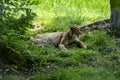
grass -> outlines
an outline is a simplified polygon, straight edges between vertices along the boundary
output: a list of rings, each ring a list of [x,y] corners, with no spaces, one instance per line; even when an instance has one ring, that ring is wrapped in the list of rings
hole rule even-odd
[[[85,67],[87,68],[74,68],[62,69],[55,72],[41,75],[36,75],[35,77],[31,77],[30,80],[115,80],[115,78],[111,76],[113,75],[104,69],[102,68],[96,68],[98,69],[94,68],[89,68]]]
[[[43,74],[39,74],[33,77],[34,76],[28,77],[30,78],[26,80],[118,80],[120,79],[116,79],[113,75],[112,73],[111,73],[107,70],[103,68],[97,68],[85,67],[83,68],[71,68],[63,69],[65,68],[56,71],[54,72],[45,73]],[[22,79],[18,78],[20,77],[16,78],[15,76],[7,76],[2,79],[3,80],[25,80],[24,78]]]
[[[47,0],[43,1],[40,1],[42,2],[38,5],[36,5],[32,7],[34,12],[37,13],[37,17],[33,20],[33,23],[36,23],[41,25],[46,28],[48,32],[49,30],[47,29],[50,29],[50,31],[53,31],[57,29],[58,30],[66,30],[67,27],[72,24],[77,24],[81,25],[89,23],[95,21],[104,19],[109,18],[110,15],[109,0],[104,0],[106,1],[102,0]]]
[[[82,35],[81,35],[80,39],[83,40],[88,47],[88,49],[77,48],[73,45],[74,46],[68,46],[66,47],[70,50],[66,52],[64,52],[57,48],[49,45],[44,47],[38,47],[31,43],[30,44],[26,44],[25,49],[27,49],[27,52],[32,56],[39,57],[40,61],[39,66],[35,67],[35,68],[38,72],[43,70],[43,72],[36,75],[31,76],[26,79],[29,80],[119,80],[119,75],[120,69],[119,71],[120,61],[120,46],[115,44],[120,43],[120,41],[117,42],[114,38],[105,33],[107,32],[101,31],[96,30],[91,32],[86,32]],[[31,5],[32,10],[38,15],[32,21],[33,24],[38,24],[42,26],[42,30],[40,30],[36,32],[31,32],[29,30],[27,34],[32,35],[39,33],[51,32],[56,31],[65,31],[70,25],[75,24],[80,25],[84,25],[94,21],[101,20],[111,17],[110,16],[109,0],[39,0],[39,1],[38,5]],[[0,80],[26,80],[23,78],[17,78],[14,76],[8,76],[4,77]]]

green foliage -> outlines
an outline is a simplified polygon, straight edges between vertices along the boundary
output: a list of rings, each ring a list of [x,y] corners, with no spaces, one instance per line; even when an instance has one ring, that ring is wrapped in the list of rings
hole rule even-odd
[[[10,1],[5,0],[5,1],[2,0],[1,3],[2,3],[1,8],[1,13],[0,11],[1,17],[1,22],[0,26],[2,26],[4,30],[8,30],[6,32],[10,31],[8,29],[18,30],[19,31],[20,30],[22,34],[22,30],[23,32],[26,26],[29,27],[30,27],[30,20],[33,19],[33,18],[35,14],[31,12],[31,10],[28,6],[29,4],[24,0],[20,1],[16,1],[8,0]]]
[[[98,50],[99,52],[100,48],[110,48],[114,47],[115,49],[116,44],[116,40],[112,37],[110,37],[110,36],[105,33],[107,32],[99,31],[96,30],[96,31],[86,33],[81,36],[81,40],[86,40],[86,44],[89,46],[87,47],[94,50]]]
[[[112,78],[112,73],[111,73],[106,70],[102,68],[96,68],[98,69],[94,68],[89,68],[85,67],[87,68],[71,68],[58,70],[54,72],[46,74],[40,75],[38,75],[34,77],[30,78],[30,80],[116,80],[113,76]]]
[[[26,2],[26,0],[19,1],[19,0],[18,1],[10,0],[1,0],[0,3],[1,3],[0,8],[1,8],[0,11],[1,16],[0,17],[0,45],[3,45],[1,46],[0,46],[0,50],[1,54],[0,52],[1,57],[0,58],[4,59],[6,62],[10,62],[21,65],[22,64],[25,62],[27,57],[22,53],[28,53],[24,51],[27,51],[26,46],[27,48],[27,43],[25,43],[25,35],[24,35],[26,31],[26,27],[32,27],[31,23],[30,22],[34,17],[35,15],[31,10],[29,7],[29,3]],[[5,60],[6,59],[8,58],[9,61]],[[16,58],[18,59],[15,59]],[[21,62],[22,61],[24,62]]]

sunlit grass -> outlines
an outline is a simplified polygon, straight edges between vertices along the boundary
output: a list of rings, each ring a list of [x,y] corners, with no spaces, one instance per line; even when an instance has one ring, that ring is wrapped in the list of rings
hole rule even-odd
[[[72,24],[77,24],[81,25],[89,23],[95,21],[104,19],[109,18],[110,15],[109,0],[41,0],[39,5],[35,5],[31,7],[33,7],[33,11],[38,14],[37,15],[37,16],[33,21],[33,23],[36,23],[44,26],[45,27],[49,27],[53,28],[54,26],[54,28],[59,27],[60,29],[60,27],[64,28],[62,27],[67,27]]]

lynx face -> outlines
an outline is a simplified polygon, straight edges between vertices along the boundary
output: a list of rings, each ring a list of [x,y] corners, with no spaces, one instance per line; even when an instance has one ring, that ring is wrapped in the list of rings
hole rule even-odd
[[[77,35],[81,35],[82,34],[82,30],[79,28],[75,26],[71,26],[70,28],[72,33]]]

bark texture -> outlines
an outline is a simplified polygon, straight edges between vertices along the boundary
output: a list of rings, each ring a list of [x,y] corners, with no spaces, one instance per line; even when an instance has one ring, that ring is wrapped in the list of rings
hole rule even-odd
[[[120,37],[120,0],[110,0],[111,16],[111,25],[110,26],[111,34],[117,37]]]

